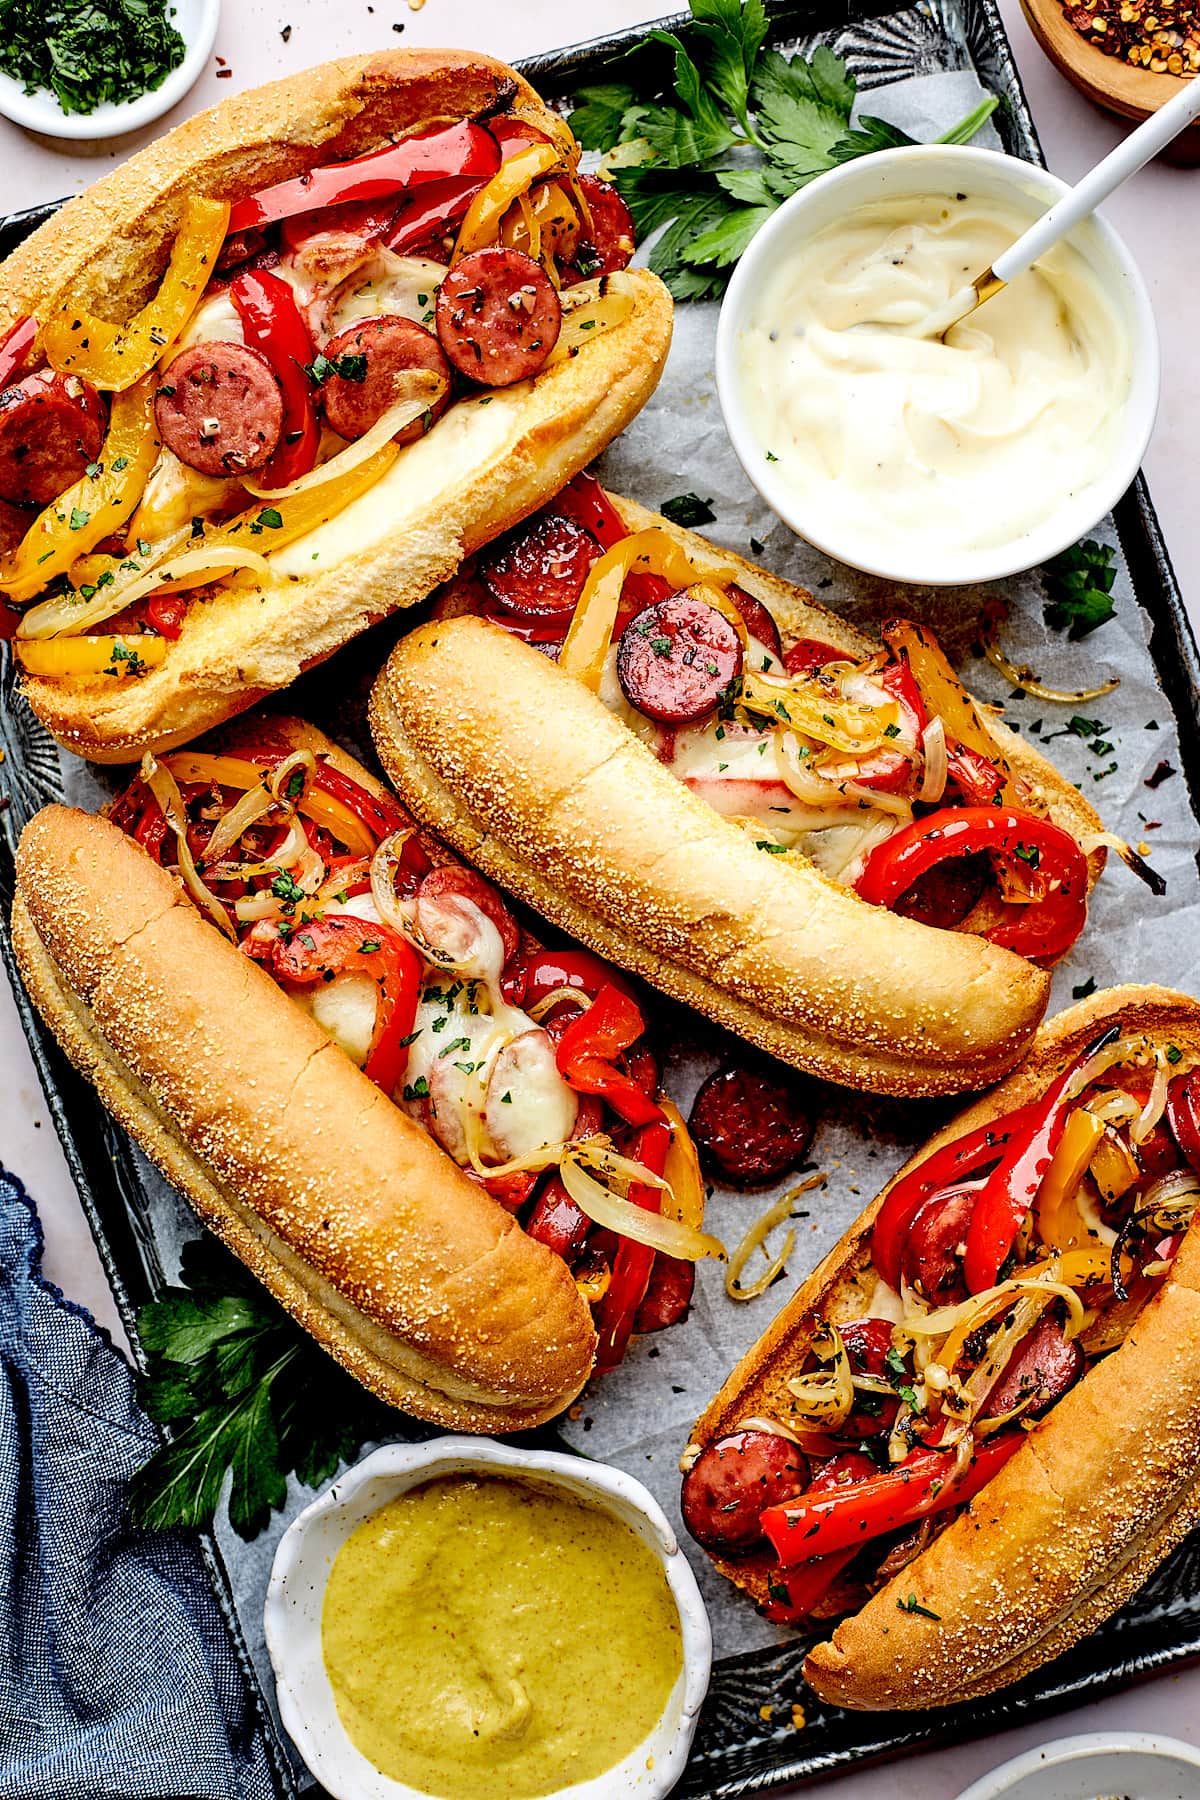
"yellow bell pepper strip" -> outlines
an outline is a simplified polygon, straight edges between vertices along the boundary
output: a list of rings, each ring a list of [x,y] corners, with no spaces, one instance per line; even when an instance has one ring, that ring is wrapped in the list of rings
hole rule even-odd
[[[0,587],[16,604],[26,603],[125,522],[136,507],[160,448],[154,421],[152,382],[147,381],[115,397],[99,462],[39,514],[18,547],[10,563],[0,569]]]
[[[46,359],[57,372],[78,375],[99,389],[122,392],[132,387],[154,367],[183,330],[199,304],[214,269],[228,227],[229,203],[201,197],[188,197],[165,275],[156,293],[128,323],[117,326],[67,304],[46,324],[44,336]]]
[[[179,784],[210,783],[240,791],[248,791],[258,785],[271,771],[271,764],[229,755],[183,751],[169,754],[161,759]],[[309,782],[297,802],[298,810],[324,828],[352,854],[368,856],[374,853],[378,840],[345,802]]]
[[[1106,1128],[1097,1142],[1090,1166],[1090,1171],[1103,1199],[1110,1203],[1120,1198],[1136,1183],[1142,1172],[1132,1152],[1117,1134]]]
[[[263,557],[301,538],[331,518],[375,484],[400,453],[394,444],[386,443],[365,461],[309,488],[302,483],[240,513],[223,525],[205,527],[198,537],[187,534],[160,549],[148,566],[131,557],[122,566],[127,578],[114,580],[83,602],[78,595],[52,598],[29,610],[18,631],[23,639],[83,631],[103,618],[110,617],[148,592],[204,585],[205,575],[227,574],[231,568],[252,568],[265,583],[271,579],[269,563]]]
[[[1038,1192],[1033,1209],[1039,1240],[1050,1249],[1063,1251],[1087,1247],[1088,1228],[1074,1203],[1075,1193],[1105,1132],[1104,1122],[1084,1107],[1069,1115],[1063,1134]]]
[[[946,657],[930,634],[914,622],[901,619],[885,624],[881,634],[885,643],[910,669],[929,715],[941,718],[947,738],[985,758],[998,772],[1002,779],[992,799],[993,803],[1012,806],[1026,803],[998,743],[987,726],[977,704],[960,683]]]
[[[669,1188],[663,1192],[661,1207],[664,1216],[674,1218],[698,1230],[702,1226],[705,1206],[705,1189],[696,1149],[683,1117],[676,1104],[664,1095],[660,1097],[659,1106],[671,1127],[671,1141],[666,1153],[663,1174]]]
[[[147,634],[82,636],[29,641],[13,639],[18,657],[27,674],[45,678],[102,676],[120,679],[140,677],[164,661],[168,648],[165,638]]]
[[[508,210],[538,179],[562,168],[564,159],[563,152],[553,144],[544,141],[531,143],[510,157],[474,198],[463,221],[453,255],[452,264],[474,250],[496,243],[500,234],[501,221]]]
[[[818,668],[789,679],[745,669],[741,689],[736,696],[736,705],[771,724],[781,724],[834,749],[858,756],[886,745],[898,733],[899,707],[894,700],[877,707],[868,707],[846,700],[826,673]]]
[[[596,692],[599,686],[619,611],[622,592],[628,576],[636,571],[664,577],[676,592],[700,583],[730,585],[737,579],[735,570],[703,566],[662,528],[649,527],[618,540],[590,569],[565,640],[559,666]]]

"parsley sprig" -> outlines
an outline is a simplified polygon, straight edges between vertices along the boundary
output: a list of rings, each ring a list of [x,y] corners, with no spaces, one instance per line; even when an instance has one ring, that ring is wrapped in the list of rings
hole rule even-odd
[[[698,45],[694,58],[674,31],[653,30],[645,41],[663,43],[674,51],[674,98],[649,104],[638,101],[634,88],[614,81],[582,88],[569,123],[583,147],[603,151],[641,239],[664,227],[649,262],[678,300],[712,298],[723,290],[729,271],[762,224],[786,198],[822,172],[866,153],[914,142],[894,126],[866,114],[850,125],[857,84],[843,61],[822,45],[808,59],[763,49],[768,27],[762,0],[689,0]],[[937,142],[968,143],[995,109],[997,100],[988,97]]]
[[[206,1525],[214,1515],[227,1473],[231,1475],[228,1518],[236,1531],[247,1541],[258,1535],[286,1500],[286,1476],[293,1471],[304,1486],[317,1487],[373,1437],[395,1433],[396,1415],[361,1389],[212,1239],[186,1244],[182,1260],[182,1287],[172,1287],[139,1311],[138,1329],[151,1361],[140,1398],[153,1419],[175,1426],[175,1435],[134,1475],[130,1498],[134,1521],[148,1529]]]

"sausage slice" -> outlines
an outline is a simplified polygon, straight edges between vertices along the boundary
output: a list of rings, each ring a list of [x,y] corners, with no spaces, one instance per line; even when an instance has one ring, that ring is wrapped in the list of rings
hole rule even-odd
[[[399,398],[400,376],[411,370],[427,370],[441,377],[448,385],[445,394],[430,410],[396,435],[396,442],[403,444],[421,436],[449,404],[450,367],[436,338],[414,320],[397,315],[383,315],[350,325],[327,342],[322,353],[332,367],[321,386],[326,418],[333,430],[351,441],[363,437]]]
[[[805,1456],[788,1438],[758,1430],[734,1432],[708,1446],[684,1478],[680,1505],[687,1530],[703,1548],[733,1556],[751,1549],[761,1540],[760,1514],[765,1507],[789,1500],[808,1486],[809,1472]]]
[[[29,375],[0,392],[0,499],[15,504],[46,506],[79,479],[100,454],[106,429],[106,410],[98,392],[79,378],[43,370]]]
[[[155,403],[157,427],[166,447],[189,467],[207,475],[233,477],[263,468],[277,449],[283,432],[284,404],[282,390],[267,358],[252,348],[225,340],[194,345],[175,357],[164,372]]]
[[[680,592],[635,615],[621,636],[616,673],[629,704],[655,721],[677,726],[693,723],[713,710],[742,669],[741,642],[733,625],[715,607]]]
[[[454,367],[468,379],[486,387],[506,387],[536,374],[543,366],[557,341],[561,327],[561,305],[552,283],[540,264],[523,252],[494,245],[465,255],[443,280],[436,301],[436,327],[442,347]]]
[[[564,515],[548,514],[492,550],[479,567],[482,581],[495,601],[507,610],[524,616],[541,617],[573,611],[578,602],[589,570],[602,553],[596,540],[576,521]]]
[[[811,1141],[815,1125],[798,1083],[741,1067],[726,1067],[715,1072],[702,1085],[694,1101],[689,1124],[706,1163],[735,1185],[758,1186],[777,1179],[802,1160]]]

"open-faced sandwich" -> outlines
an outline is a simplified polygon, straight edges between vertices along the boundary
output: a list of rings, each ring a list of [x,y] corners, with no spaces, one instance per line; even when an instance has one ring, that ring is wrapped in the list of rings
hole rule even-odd
[[[12,937],[23,977],[45,1021],[118,1120],[283,1305],[369,1388],[416,1415],[457,1429],[513,1430],[550,1418],[573,1400],[592,1370],[620,1362],[632,1333],[659,1329],[687,1313],[694,1260],[721,1248],[700,1231],[705,1194],[686,1125],[659,1089],[642,1003],[626,979],[583,950],[544,948],[523,930],[497,889],[414,829],[385,787],[319,733],[298,720],[249,718],[212,743],[145,762],[105,818],[53,805],[31,820],[20,841]]]
[[[423,599],[464,557],[537,507],[629,421],[654,388],[670,342],[671,298],[654,275],[625,271],[634,248],[630,216],[612,186],[580,171],[571,130],[506,66],[470,52],[394,52],[336,61],[229,100],[183,125],[66,205],[0,266],[0,596],[35,711],[62,743],[102,762],[180,743],[281,687],[378,618]]]
[[[1111,1616],[1200,1518],[1200,1235],[1192,1224],[1200,1197],[1200,1004],[1163,988],[1128,986],[1099,993],[1045,1024],[1016,1071],[941,1131],[897,1175],[795,1294],[700,1418],[683,1458],[684,1521],[721,1570],[776,1620],[832,1634],[809,1651],[804,1672],[823,1698],[853,1708],[929,1708],[988,1694],[1041,1666]]]
[[[1093,809],[1038,751],[970,697],[926,628],[896,619],[874,640],[815,604],[807,593],[602,488],[587,474],[472,564],[437,603],[437,617],[397,645],[374,691],[371,716],[378,752],[407,804],[449,841],[556,923],[787,1062],[851,1085],[910,1095],[968,1090],[1004,1073],[1025,1048],[1047,1002],[1046,970],[1079,936],[1106,842]]]

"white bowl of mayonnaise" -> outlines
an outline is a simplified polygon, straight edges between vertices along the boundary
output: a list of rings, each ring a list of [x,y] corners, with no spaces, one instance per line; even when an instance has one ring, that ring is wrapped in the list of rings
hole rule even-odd
[[[792,196],[757,233],[735,271],[719,316],[716,385],[735,452],[761,495],[798,535],[842,562],[885,578],[920,584],[960,585],[998,579],[1040,564],[1083,536],[1109,511],[1135,477],[1153,429],[1160,386],[1159,344],[1148,293],[1130,252],[1102,218],[1088,219],[1027,273],[940,340],[920,337],[910,329],[985,268],[1067,189],[1049,172],[997,152],[965,146],[920,145],[878,153],[833,170]]]

